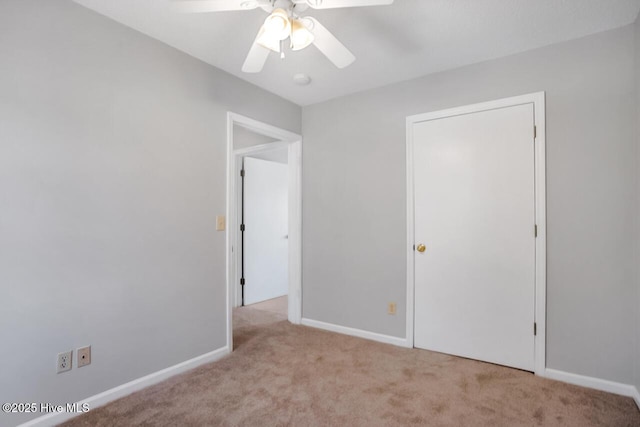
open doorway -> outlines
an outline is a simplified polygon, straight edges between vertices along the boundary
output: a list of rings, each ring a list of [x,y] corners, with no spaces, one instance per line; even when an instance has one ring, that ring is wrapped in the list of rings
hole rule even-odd
[[[227,237],[228,347],[233,350],[233,311],[239,307],[250,306],[278,313],[293,323],[300,324],[301,317],[301,136],[240,115],[228,113],[228,140]]]
[[[241,235],[239,251],[241,260],[240,295],[240,307],[275,299],[287,300],[288,290],[288,159],[286,146],[266,153],[249,154],[244,157],[241,175],[241,198],[240,202],[241,222],[240,231]]]

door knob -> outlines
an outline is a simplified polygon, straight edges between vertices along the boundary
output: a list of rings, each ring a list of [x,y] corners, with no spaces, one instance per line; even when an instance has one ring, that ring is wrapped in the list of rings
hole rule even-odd
[[[417,244],[417,251],[421,253],[425,252],[426,248],[427,247],[423,244],[419,244],[418,246]]]

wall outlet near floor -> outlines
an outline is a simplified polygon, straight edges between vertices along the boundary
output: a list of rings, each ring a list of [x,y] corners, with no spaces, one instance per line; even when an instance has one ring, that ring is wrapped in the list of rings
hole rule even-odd
[[[57,357],[57,373],[65,372],[71,370],[72,366],[72,358],[73,350],[70,351],[59,353]]]
[[[87,347],[78,348],[77,351],[77,364],[78,368],[81,367],[88,365],[91,363],[91,346],[85,346]]]
[[[396,303],[394,302],[390,302],[388,305],[388,314],[391,315],[395,315],[396,313]]]

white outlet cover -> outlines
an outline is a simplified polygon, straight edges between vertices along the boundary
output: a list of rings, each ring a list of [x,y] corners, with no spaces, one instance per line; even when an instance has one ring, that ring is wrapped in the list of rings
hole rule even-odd
[[[70,351],[59,353],[57,357],[57,373],[60,373],[68,371],[72,369],[72,358],[73,350]]]

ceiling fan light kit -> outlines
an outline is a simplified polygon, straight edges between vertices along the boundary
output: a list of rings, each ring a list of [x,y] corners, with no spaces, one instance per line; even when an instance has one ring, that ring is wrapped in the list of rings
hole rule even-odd
[[[280,39],[268,33],[268,32],[263,25],[256,39],[256,43],[260,46],[276,52],[280,52]]]
[[[281,52],[280,43],[282,41],[289,37],[291,33],[291,22],[286,11],[282,9],[276,9],[266,19],[264,24],[260,30],[255,42],[261,46],[276,52]]]
[[[290,37],[291,41],[291,49],[294,51],[302,50],[312,44],[315,38],[313,34],[304,24],[301,20],[297,19],[292,19],[291,24],[291,33]]]
[[[276,9],[266,18],[264,26],[266,33],[271,35],[279,40],[283,40],[290,36],[291,28],[291,24],[290,19],[287,13],[284,9],[279,8]]]
[[[281,41],[290,38],[290,46],[293,51],[301,50],[309,46],[314,40],[314,36],[301,20],[288,16],[287,12],[279,8],[273,11],[266,19],[257,37],[256,42],[261,46],[276,52],[281,52]]]
[[[316,9],[324,9],[386,5],[392,4],[394,0],[172,0],[180,11],[190,13],[212,12],[255,9],[259,7],[271,14],[265,20],[256,37],[242,68],[242,72],[257,73],[262,70],[267,59],[270,51],[279,52],[283,59],[282,44],[289,37],[291,50],[299,51],[313,44],[338,68],[344,68],[355,61],[355,56],[326,28],[315,19],[309,16],[301,17],[297,14],[304,11],[309,7]]]

